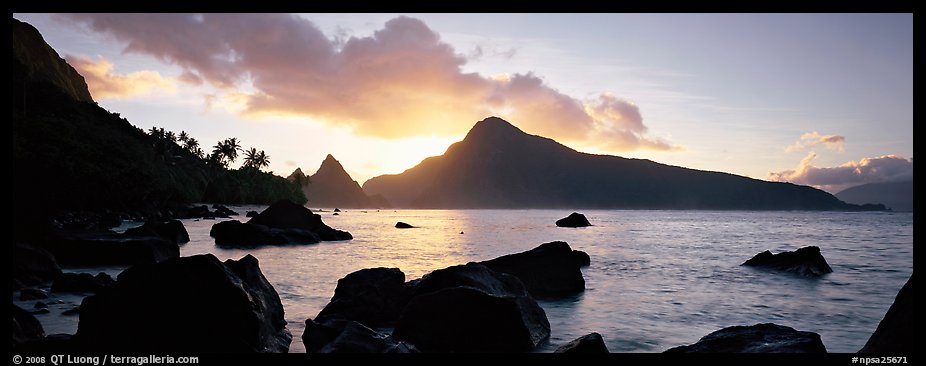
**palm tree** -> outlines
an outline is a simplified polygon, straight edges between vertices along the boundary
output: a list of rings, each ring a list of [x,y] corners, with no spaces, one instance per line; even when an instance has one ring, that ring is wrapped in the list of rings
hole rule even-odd
[[[213,150],[213,154],[218,156],[221,160],[223,166],[227,166],[229,163],[233,163],[238,156],[238,152],[241,148],[239,143],[236,138],[229,138],[219,142],[214,146]]]
[[[164,138],[169,141],[172,142],[176,142],[176,137],[173,131],[166,131],[166,133],[164,133]]]
[[[245,151],[245,160],[244,167],[257,169],[258,170],[265,167],[269,166],[270,162],[269,160],[269,156],[262,150],[258,152],[255,147],[254,149],[253,147]]]
[[[244,150],[245,155],[244,160],[244,167],[252,168],[255,167],[255,162],[257,158],[258,154],[256,148],[251,148],[247,150]]]
[[[259,171],[262,168],[269,167],[270,162],[269,157],[264,151],[265,150],[260,150],[255,160],[254,165]]]
[[[184,148],[185,148],[192,153],[195,149],[199,148],[199,144],[197,140],[194,138],[188,137],[184,142]],[[183,134],[182,132],[181,135]]]
[[[177,137],[177,140],[184,143],[189,139],[189,135],[184,131],[182,130]]]

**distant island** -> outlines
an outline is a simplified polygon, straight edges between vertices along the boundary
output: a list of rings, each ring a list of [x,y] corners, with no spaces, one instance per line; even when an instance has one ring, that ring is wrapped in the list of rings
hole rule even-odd
[[[353,180],[340,163],[329,153],[314,175],[307,176],[302,172],[301,168],[297,168],[287,179],[301,186],[307,200],[307,205],[311,207],[335,207],[358,208],[386,208],[391,207],[390,203],[380,195],[368,196],[357,182]]]
[[[819,189],[787,183],[763,181],[727,173],[696,170],[662,164],[643,159],[630,159],[616,156],[581,153],[548,138],[527,134],[501,118],[491,117],[476,123],[463,140],[450,146],[443,156],[430,157],[401,174],[377,176],[365,182],[362,189],[369,194],[380,194],[397,207],[422,208],[582,208],[621,209],[777,210],[883,210],[884,206],[848,204]]]
[[[901,212],[912,212],[914,207],[913,200],[914,188],[912,179],[911,181],[897,182],[871,183],[845,189],[835,194],[836,197],[846,202],[856,204],[865,204],[876,203],[883,204],[888,208],[894,211]]]

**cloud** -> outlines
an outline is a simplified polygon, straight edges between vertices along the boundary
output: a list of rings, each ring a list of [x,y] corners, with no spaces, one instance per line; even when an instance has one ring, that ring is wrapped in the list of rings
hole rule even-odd
[[[795,169],[769,173],[767,179],[771,181],[780,181],[808,185],[834,192],[853,186],[869,183],[903,181],[913,179],[913,161],[894,155],[888,155],[871,158],[863,158],[857,162],[851,161],[836,167],[817,167],[812,164],[817,155],[815,152],[810,152]]]
[[[123,75],[112,73],[113,64],[103,57],[99,56],[97,62],[82,56],[67,56],[67,62],[71,65],[84,77],[92,96],[97,100],[112,98],[123,98],[150,93],[155,90],[162,90],[172,92],[176,90],[176,81],[162,77],[158,72],[145,70]]]
[[[822,145],[829,149],[836,150],[840,152],[844,152],[845,137],[840,135],[820,135],[818,132],[814,131],[802,135],[799,140],[785,149],[786,152],[795,152],[804,150],[815,146]]]
[[[125,51],[149,55],[182,68],[184,81],[201,81],[244,95],[244,107],[240,112],[246,115],[289,114],[308,116],[332,125],[347,125],[358,135],[392,138],[462,134],[475,122],[490,115],[500,115],[529,132],[580,143],[606,146],[612,150],[655,149],[665,150],[674,148],[669,143],[650,137],[637,106],[608,94],[583,101],[562,93],[528,71],[501,78],[463,72],[468,58],[440,39],[440,35],[420,20],[402,16],[387,21],[381,29],[366,37],[340,36],[330,39],[310,21],[293,15],[263,14],[144,14],[71,14],[65,16],[126,44]],[[515,50],[486,50],[477,45],[470,58],[490,53],[504,57],[514,56]],[[247,91],[235,90],[245,86]]]

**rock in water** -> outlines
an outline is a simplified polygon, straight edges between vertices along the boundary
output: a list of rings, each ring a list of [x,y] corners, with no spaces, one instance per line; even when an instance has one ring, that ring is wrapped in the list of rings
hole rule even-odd
[[[819,334],[811,332],[798,331],[792,328],[769,323],[750,326],[737,326],[729,327],[713,332],[702,338],[695,344],[677,347],[664,351],[668,353],[827,353]]]
[[[822,255],[819,247],[813,246],[807,246],[799,249],[793,252],[784,252],[774,255],[769,250],[758,254],[741,265],[748,266],[759,267],[789,272],[808,277],[817,277],[827,273],[833,272]]]
[[[73,293],[98,292],[106,288],[113,286],[115,282],[108,274],[101,272],[94,276],[88,273],[65,273],[55,280],[51,288],[51,292],[69,292]]]
[[[292,336],[285,327],[284,312],[277,292],[261,273],[257,259],[248,255],[237,261],[231,260],[221,263],[212,253],[172,259],[159,263],[132,266],[121,273],[115,285],[106,291],[85,298],[80,307],[80,320],[74,340],[85,350],[98,352],[102,351],[174,353],[212,353],[287,352]]]
[[[913,299],[914,295],[913,288],[913,274],[899,292],[891,306],[873,334],[859,352],[864,353],[876,353],[892,355],[903,354],[910,354],[914,353],[913,310]]]
[[[179,247],[176,243],[168,241],[160,237],[139,237],[125,236],[111,232],[85,233],[62,233],[44,245],[53,254],[60,265],[87,266],[120,265],[129,265],[162,261],[171,258],[179,257]]]
[[[591,265],[590,257],[586,252],[577,250],[573,250],[573,258],[580,263],[580,267],[586,267]]]
[[[149,221],[137,228],[131,228],[125,231],[124,235],[131,236],[154,236],[161,237],[177,244],[181,244],[189,242],[189,235],[182,223],[178,220],[168,220],[166,221]]]
[[[27,311],[13,304],[12,338],[12,342],[14,350],[21,346],[27,342],[39,340],[46,336],[40,322],[31,314]]]
[[[586,227],[591,225],[585,216],[576,212],[574,212],[565,218],[556,221],[556,226],[561,227]]]
[[[247,211],[246,213],[246,217],[250,218],[252,217],[256,217],[259,213],[256,211]]]
[[[16,259],[12,261],[13,273],[13,288],[16,289],[25,287],[38,285],[49,282],[60,276],[62,272],[57,262],[52,254],[46,250],[26,243],[14,243],[12,257]]]
[[[529,351],[550,336],[550,326],[544,311],[528,293],[521,282],[513,276],[493,271],[487,267],[476,263],[470,263],[431,272],[416,283],[413,296],[403,311],[396,325],[393,335],[396,339],[407,341],[425,352],[516,352]]]
[[[581,261],[577,259],[569,245],[564,242],[558,241],[543,244],[531,250],[520,253],[507,255],[480,263],[495,271],[505,273],[517,277],[534,297],[541,298],[553,298],[571,295],[585,290],[585,282],[580,267]]]
[[[281,235],[273,233],[265,226],[261,225],[245,224],[235,220],[230,220],[214,224],[210,230],[210,234],[215,240],[216,245],[224,247],[254,247],[262,245],[280,245],[288,243],[286,238]]]
[[[395,228],[404,229],[414,228],[415,227],[411,225],[404,222],[397,222],[395,226]]]
[[[308,319],[306,323],[306,329],[302,336],[307,352],[318,353],[418,353],[417,349],[413,346],[404,342],[394,340],[392,337],[377,332],[355,321],[345,320],[330,320],[318,322]]]
[[[39,289],[31,288],[27,288],[20,291],[19,299],[23,301],[32,300],[39,300],[48,298],[48,294],[44,291]]]
[[[334,229],[322,223],[321,216],[313,213],[308,209],[302,206],[287,200],[282,200],[275,203],[259,214],[248,221],[249,224],[263,225],[269,228],[280,229],[296,229],[309,231],[316,234],[322,241],[348,240],[352,239],[351,233]]]
[[[556,349],[553,353],[565,353],[588,354],[598,354],[609,353],[609,352],[600,334],[594,332],[572,341]]]
[[[317,322],[329,319],[343,319],[352,320],[374,327],[393,325],[398,318],[402,310],[409,300],[410,294],[405,285],[405,274],[397,268],[372,268],[356,271],[339,280],[334,295],[329,303],[321,311],[316,318]]]

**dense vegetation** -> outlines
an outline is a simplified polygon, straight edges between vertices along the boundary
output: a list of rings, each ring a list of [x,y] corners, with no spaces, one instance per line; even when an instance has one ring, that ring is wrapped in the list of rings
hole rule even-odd
[[[254,149],[243,151],[235,137],[220,141],[212,153],[205,155],[196,140],[182,132],[178,135],[162,129],[152,129],[149,134],[132,125],[118,114],[107,111],[94,103],[78,101],[51,82],[39,77],[19,60],[13,51],[13,145],[14,205],[18,221],[46,217],[55,211],[108,209],[112,210],[148,212],[170,205],[199,202],[246,203],[268,203],[285,198],[303,204],[306,200],[300,188],[281,177],[259,170],[269,165],[269,156]],[[236,159],[239,151],[245,152],[245,161],[241,169],[229,169],[228,165]]]

